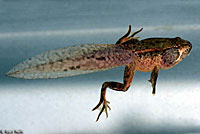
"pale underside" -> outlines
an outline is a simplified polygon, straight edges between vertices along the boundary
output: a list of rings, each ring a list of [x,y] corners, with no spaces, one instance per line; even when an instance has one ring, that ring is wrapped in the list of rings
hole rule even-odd
[[[55,78],[72,76],[82,74],[90,73],[98,71],[104,70],[115,67],[122,66],[128,64],[132,61],[132,53],[126,50],[124,50],[118,47],[114,44],[87,44],[83,45],[73,46],[52,50],[50,50],[38,55],[28,59],[23,62],[19,64],[9,71],[6,75],[13,77],[28,79],[47,78]]]

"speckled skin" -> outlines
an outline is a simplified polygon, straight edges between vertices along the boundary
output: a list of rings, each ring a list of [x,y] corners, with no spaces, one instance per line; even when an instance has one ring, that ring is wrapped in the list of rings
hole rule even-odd
[[[111,81],[107,82],[104,82],[101,89],[101,93],[100,100],[96,107],[93,108],[93,111],[100,107],[100,105],[103,105],[98,116],[96,121],[98,121],[100,116],[105,109],[106,116],[108,117],[108,113],[107,109],[111,109],[108,104],[110,103],[106,100],[106,88],[108,87],[111,89],[118,91],[127,91],[131,84],[135,71],[139,71],[148,72],[152,71],[150,80],[147,80],[152,83],[152,94],[156,94],[156,83],[158,75],[159,70],[162,69],[167,69],[171,68],[177,64],[185,58],[190,52],[192,48],[192,47],[191,43],[178,37],[174,38],[150,38],[139,41],[138,39],[133,37],[138,32],[142,31],[142,29],[134,33],[130,36],[129,36],[131,29],[130,25],[127,33],[121,38],[117,41],[116,45],[120,47],[124,50],[127,50],[134,55],[132,57],[132,62],[126,65],[124,73],[124,79],[123,83],[115,82]]]
[[[115,43],[117,44],[89,44],[77,46],[73,46],[59,49],[51,50],[31,58],[23,62],[16,66],[6,74],[8,76],[27,79],[48,78],[53,78],[64,77],[93,72],[107,69],[125,65],[124,78],[123,83],[115,82],[111,81],[103,83],[101,90],[101,95],[100,100],[96,107],[92,110],[96,110],[100,105],[103,105],[97,118],[97,122],[104,109],[107,117],[108,115],[107,108],[111,109],[110,108],[107,101],[105,96],[107,87],[117,91],[127,91],[131,84],[135,71],[152,72],[149,82],[151,82],[153,90],[152,93],[155,94],[156,90],[156,82],[159,70],[162,69],[167,69],[171,68],[184,59],[189,53],[192,47],[191,43],[178,37],[174,38],[150,38],[139,41],[137,37],[133,37],[138,33],[143,30],[141,29],[129,36],[131,29],[130,25],[128,32]]]
[[[36,56],[28,59],[14,67],[14,68],[7,73],[8,76],[12,76],[13,77],[29,79],[48,78],[54,78],[71,76],[81,74],[93,72],[101,70],[103,70],[115,67],[125,65],[131,62],[132,58],[132,53],[130,53],[130,51],[123,49],[118,46],[114,44],[85,44],[87,45],[73,46],[59,49],[51,50]]]

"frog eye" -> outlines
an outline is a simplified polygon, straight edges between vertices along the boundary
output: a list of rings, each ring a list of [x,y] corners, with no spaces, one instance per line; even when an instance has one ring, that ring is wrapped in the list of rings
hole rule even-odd
[[[176,37],[175,39],[180,40],[181,38],[180,37]]]

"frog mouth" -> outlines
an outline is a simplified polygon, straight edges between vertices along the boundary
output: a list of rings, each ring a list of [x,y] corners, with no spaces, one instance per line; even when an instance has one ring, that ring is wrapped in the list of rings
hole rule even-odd
[[[175,62],[177,62],[181,60],[182,58],[183,51],[179,50],[179,55]]]
[[[183,60],[185,57],[190,55],[191,48],[185,50],[184,51],[180,50],[179,51],[179,58],[178,56],[177,60]]]
[[[188,55],[189,57],[192,47],[192,45],[189,50]]]
[[[187,44],[189,48],[188,49],[188,53],[187,51],[189,57],[192,47],[192,44],[188,41],[187,40]]]
[[[192,44],[188,41],[187,42],[185,45],[185,47],[183,47],[183,48],[179,50],[179,58],[176,60],[182,60],[183,59],[187,56],[189,56],[192,48]]]

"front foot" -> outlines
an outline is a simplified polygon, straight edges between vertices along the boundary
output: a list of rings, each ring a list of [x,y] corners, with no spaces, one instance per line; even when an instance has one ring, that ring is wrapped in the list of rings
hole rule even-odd
[[[106,100],[101,101],[100,99],[100,102],[97,104],[98,105],[91,110],[93,111],[97,109],[100,109],[100,111],[96,120],[96,123],[99,119],[99,118],[104,110],[105,110],[106,116],[107,117],[108,117],[108,113],[107,109],[111,110],[110,106],[107,104],[110,104],[110,102]],[[103,106],[102,107],[102,105],[103,105]]]
[[[153,91],[152,89],[152,95],[155,95],[156,94],[156,90],[154,85],[152,81],[152,79],[148,80],[146,80],[152,84]]]

